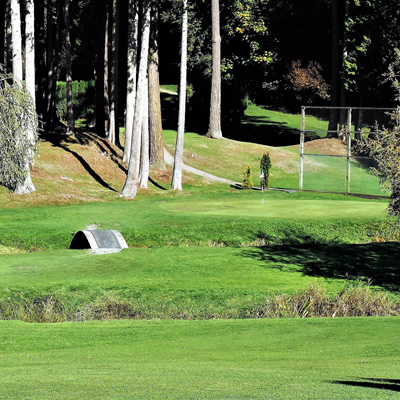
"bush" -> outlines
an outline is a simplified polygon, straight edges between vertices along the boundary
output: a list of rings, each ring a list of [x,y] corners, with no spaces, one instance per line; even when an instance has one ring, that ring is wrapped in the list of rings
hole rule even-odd
[[[252,168],[249,164],[245,169],[243,173],[242,187],[246,189],[250,189],[253,187],[252,176]]]
[[[269,185],[269,180],[270,170],[272,166],[272,163],[268,152],[267,154],[263,154],[263,155],[260,162],[261,175],[260,186],[262,189],[268,189]]]

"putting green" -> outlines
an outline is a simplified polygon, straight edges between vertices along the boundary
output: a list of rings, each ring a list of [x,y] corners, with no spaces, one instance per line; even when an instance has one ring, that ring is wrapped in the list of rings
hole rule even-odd
[[[300,219],[304,220],[315,219],[327,220],[328,219],[348,219],[385,218],[387,204],[377,201],[358,201],[314,200],[268,199],[268,194],[264,195],[264,203],[262,203],[262,196],[260,192],[260,199],[225,199],[221,200],[215,199],[202,199],[191,202],[171,202],[162,204],[162,207],[169,211],[209,215],[219,215],[232,217],[236,215],[258,218]]]

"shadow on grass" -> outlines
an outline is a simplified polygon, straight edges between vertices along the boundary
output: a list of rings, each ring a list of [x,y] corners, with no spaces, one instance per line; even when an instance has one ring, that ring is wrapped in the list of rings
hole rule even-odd
[[[286,146],[299,144],[300,138],[300,130],[288,127],[286,123],[270,120],[264,116],[250,116],[244,115],[241,121],[236,123],[224,119],[222,122],[222,131],[225,138],[246,142],[275,146]],[[177,130],[177,126],[178,104],[177,97],[166,93],[161,93],[163,125],[163,129]],[[208,109],[202,109],[198,106],[197,108],[188,108],[185,126],[187,131],[205,135],[208,128]],[[306,140],[312,140],[318,138],[318,136],[310,132],[306,134]]]
[[[395,291],[400,291],[400,243],[371,243],[369,244],[339,244],[331,245],[313,244],[268,246],[259,248],[247,249],[241,254],[245,257],[251,257],[260,260],[266,267],[297,271],[309,276],[339,279],[347,279],[370,278],[372,285],[379,286],[386,290]]]
[[[41,135],[43,139],[51,143],[54,147],[58,147],[71,154],[79,161],[82,166],[95,181],[105,188],[115,192],[118,192],[105,181],[102,178],[81,155],[69,148],[69,144],[89,145],[91,143],[95,143],[101,153],[108,154],[113,162],[125,173],[127,173],[126,169],[123,165],[117,152],[105,138],[100,138],[95,134],[77,129],[75,135],[71,136],[67,136],[64,134],[56,132],[52,132]]]
[[[363,378],[362,378],[358,378],[361,380],[353,381],[334,381],[330,383],[349,386],[370,388],[385,390],[389,390],[393,391],[400,392],[400,380],[388,379]]]

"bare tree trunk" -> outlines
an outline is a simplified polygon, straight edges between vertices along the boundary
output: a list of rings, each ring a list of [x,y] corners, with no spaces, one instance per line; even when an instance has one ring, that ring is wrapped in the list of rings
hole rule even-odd
[[[26,88],[32,99],[35,103],[35,53],[34,14],[34,5],[33,0],[26,0],[25,27],[25,35],[26,39],[25,46],[25,76]],[[17,194],[25,194],[30,193],[36,190],[31,179],[30,168],[30,160],[33,160],[33,154],[27,154],[25,161],[25,170],[26,176],[24,182],[18,183],[13,192]],[[12,22],[13,26],[13,45],[19,42],[19,46],[13,47],[14,51],[14,58],[18,58],[18,63],[20,62],[21,66],[16,65],[17,70],[21,67],[21,71],[17,73],[21,75],[21,77],[16,77],[18,85],[22,83],[22,53],[21,56],[16,56],[15,50],[21,51],[21,39],[20,32],[14,35],[14,23],[20,30],[20,15],[14,15]],[[27,141],[34,141],[34,132],[28,130],[27,135]],[[12,7],[16,5],[12,1]],[[16,9],[20,11],[18,4]]]
[[[132,142],[133,122],[134,120],[137,85],[137,63],[138,41],[138,23],[139,19],[138,6],[136,0],[129,0],[128,17],[128,51],[127,64],[128,68],[127,77],[127,92],[126,105],[125,128],[125,139],[123,161],[127,163],[129,162]]]
[[[35,41],[36,55],[36,80],[37,84],[36,97],[37,104],[36,105],[37,111],[41,119],[43,119],[46,109],[46,95],[45,91],[46,85],[46,37],[45,14],[45,2],[35,1],[35,35],[36,43]]]
[[[46,129],[49,130],[54,126],[56,119],[56,87],[58,67],[57,62],[57,56],[60,45],[59,36],[58,18],[59,4],[59,0],[48,0],[47,19],[47,40],[46,65],[47,69],[46,108]]]
[[[108,46],[109,40],[109,1],[106,1],[105,4],[106,9],[105,10],[106,13],[105,18],[105,22],[104,53],[104,87],[103,91],[104,101],[104,131],[103,135],[107,137],[108,136],[110,119],[109,114],[110,110],[109,105],[109,44]]]
[[[220,25],[219,18],[220,20],[219,7],[219,0],[211,0],[212,12],[211,11],[212,17],[212,79],[211,96],[210,113],[209,128],[206,136],[210,138],[220,139],[222,138],[221,123],[221,48]]]
[[[149,106],[148,83],[148,76],[146,79],[145,92],[143,96],[143,120],[141,140],[141,150],[140,181],[140,188],[148,188],[149,169],[150,165],[149,160],[149,126]]]
[[[107,6],[108,0],[101,0],[96,2],[96,131],[100,136],[104,137],[108,131],[106,128],[106,121],[108,117],[107,113],[108,79],[108,72],[106,67],[107,63],[107,25],[108,20],[107,17]],[[107,96],[106,93],[106,88],[107,90]]]
[[[14,80],[21,84],[23,80],[22,55],[21,20],[20,5],[19,0],[11,0],[11,17],[12,39],[12,58],[13,76]]]
[[[346,102],[345,76],[345,67],[348,56],[348,40],[347,23],[349,12],[349,0],[345,0],[344,9],[343,37],[342,60],[341,70],[340,89],[340,106],[345,108]],[[346,139],[345,138],[347,114],[346,110],[342,109],[340,113],[340,124],[339,135],[342,140]]]
[[[149,0],[143,0],[143,11],[141,45],[138,80],[137,95],[135,109],[135,114],[130,157],[129,161],[127,177],[121,195],[126,198],[132,198],[136,197],[138,188],[140,160],[141,137],[143,121],[144,97],[147,93],[146,86],[148,84],[146,79],[147,75],[148,66],[150,23],[150,7]]]
[[[179,97],[179,103],[178,126],[176,144],[174,159],[174,167],[171,188],[174,190],[182,190],[182,173],[183,161],[184,139],[185,122],[186,102],[187,69],[187,35],[188,23],[187,0],[184,0],[183,5],[182,31],[181,50],[180,82]]]
[[[3,0],[0,4],[0,64],[4,65],[5,61],[5,41],[6,21],[6,9],[7,3],[6,5],[6,0]]]
[[[64,29],[65,37],[66,59],[66,82],[67,114],[67,134],[69,135],[75,133],[75,124],[73,110],[73,102],[72,79],[72,59],[71,48],[70,25],[70,0],[65,0],[64,11]]]
[[[338,97],[338,89],[339,67],[338,55],[339,51],[339,21],[338,0],[332,0],[331,7],[331,76],[331,106],[336,107],[339,105]],[[328,137],[337,137],[338,111],[335,109],[331,109],[330,114],[328,130]]]
[[[12,37],[11,16],[11,0],[7,0],[6,7],[7,16],[6,21],[6,48],[7,46],[6,53],[6,70],[10,73],[12,70],[12,61],[13,57],[12,50]]]
[[[149,73],[149,112],[150,134],[150,162],[153,167],[162,168],[164,167],[163,143],[161,109],[159,75],[159,64],[158,41],[158,0],[151,0],[150,52]]]
[[[119,42],[118,38],[119,34],[119,0],[112,0],[112,12],[111,47],[111,66],[110,89],[110,120],[108,136],[109,141],[113,144],[120,145],[119,138],[119,128],[118,117],[119,113],[118,108],[118,75],[119,65],[118,61],[119,55]]]

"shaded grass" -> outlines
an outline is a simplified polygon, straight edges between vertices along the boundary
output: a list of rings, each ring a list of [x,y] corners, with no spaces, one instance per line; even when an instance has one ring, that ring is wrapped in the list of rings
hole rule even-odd
[[[28,325],[17,322],[0,322],[0,354],[2,373],[0,377],[0,398],[5,399],[51,399],[58,398],[79,399],[83,398],[100,399],[170,398],[205,399],[233,398],[238,399],[308,399],[312,398],[341,399],[395,399],[400,397],[398,378],[399,373],[398,318],[345,318],[347,319],[227,321],[136,321],[126,321],[76,324]]]
[[[51,322],[74,320],[126,318],[199,319],[222,318],[256,318],[260,317],[346,315],[344,309],[349,309],[348,315],[397,315],[400,308],[397,294],[400,288],[397,278],[399,269],[397,261],[400,255],[397,244],[378,243],[369,245],[279,246],[259,248],[183,247],[172,250],[168,248],[128,249],[119,253],[99,256],[89,254],[85,251],[61,251],[46,253],[0,255],[0,319],[21,319],[26,321]],[[352,287],[358,280],[371,282],[376,290],[390,290],[393,295],[392,301],[384,292],[375,294],[364,285]],[[321,304],[318,313],[314,314],[309,307],[309,301]],[[310,285],[318,291],[298,293]],[[306,307],[307,315],[302,314],[302,307]],[[332,298],[341,292],[336,301]]]

